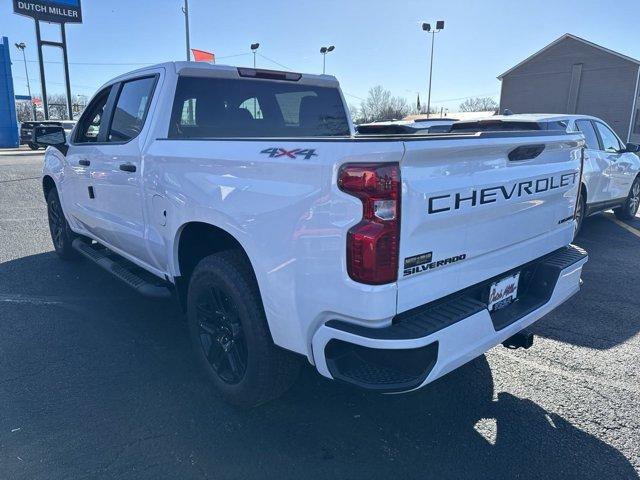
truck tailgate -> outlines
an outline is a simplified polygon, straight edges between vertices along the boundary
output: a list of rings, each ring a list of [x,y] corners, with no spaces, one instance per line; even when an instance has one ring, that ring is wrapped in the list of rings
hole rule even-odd
[[[499,137],[490,135],[471,138],[418,139],[405,142],[405,154],[401,163],[401,176],[403,185],[397,311],[401,312],[424,304],[503,273],[570,243],[573,235],[573,214],[579,189],[583,140],[581,135],[556,134],[531,135],[520,132],[520,136]]]

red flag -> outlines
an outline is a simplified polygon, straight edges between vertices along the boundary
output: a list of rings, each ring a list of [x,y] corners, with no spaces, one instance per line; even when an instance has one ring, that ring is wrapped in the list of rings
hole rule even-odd
[[[191,49],[194,59],[197,62],[211,62],[215,63],[215,56],[213,53],[196,49]]]

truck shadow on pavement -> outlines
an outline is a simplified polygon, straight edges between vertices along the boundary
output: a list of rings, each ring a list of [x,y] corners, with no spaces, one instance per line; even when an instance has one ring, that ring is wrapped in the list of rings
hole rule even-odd
[[[62,263],[52,252],[0,263],[0,420],[1,470],[6,478],[182,478],[352,478],[638,478],[633,466],[619,451],[531,401],[505,391],[495,392],[491,369],[483,356],[418,392],[401,396],[382,396],[361,392],[320,377],[310,366],[305,368],[297,382],[280,400],[243,412],[223,403],[195,365],[183,317],[174,303],[141,298],[88,262]]]
[[[603,215],[596,215],[585,220],[580,234],[574,243],[588,251],[590,259],[583,269],[582,279],[584,283],[579,293],[556,310],[537,323],[532,329],[536,335],[576,345],[597,349],[607,349],[612,348],[635,336],[640,330],[640,284],[636,281],[640,267],[640,239],[621,228]]]

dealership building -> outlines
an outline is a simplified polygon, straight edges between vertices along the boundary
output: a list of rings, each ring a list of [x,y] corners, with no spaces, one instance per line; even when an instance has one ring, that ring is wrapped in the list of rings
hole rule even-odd
[[[502,81],[500,104],[500,110],[508,109],[515,113],[555,113],[591,115],[599,117],[606,121],[624,141],[640,143],[640,101],[639,97],[640,61],[624,55],[570,34],[566,34],[524,60],[498,77]]]

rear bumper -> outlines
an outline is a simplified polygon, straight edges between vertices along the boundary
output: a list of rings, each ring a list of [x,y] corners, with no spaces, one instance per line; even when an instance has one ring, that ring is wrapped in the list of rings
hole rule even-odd
[[[363,388],[385,392],[402,392],[422,387],[478,356],[535,322],[579,291],[581,271],[588,258],[586,251],[574,246],[569,246],[514,269],[521,272],[517,301],[499,311],[490,313],[487,308],[486,298],[490,284],[497,279],[491,279],[439,300],[396,316],[390,326],[383,328],[370,328],[334,320],[328,321],[317,330],[312,340],[314,362],[319,372],[326,377],[344,381]],[[510,275],[510,271],[498,277]]]

